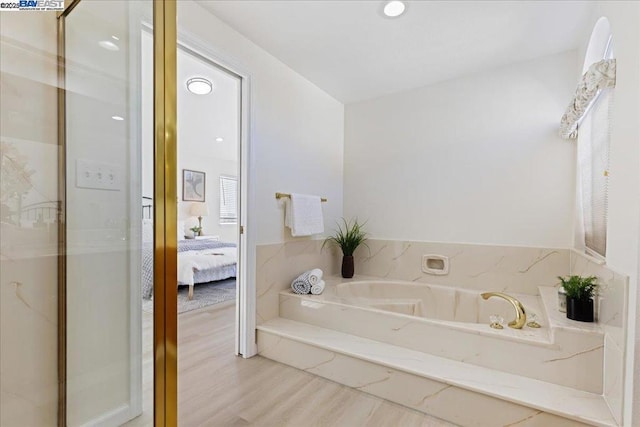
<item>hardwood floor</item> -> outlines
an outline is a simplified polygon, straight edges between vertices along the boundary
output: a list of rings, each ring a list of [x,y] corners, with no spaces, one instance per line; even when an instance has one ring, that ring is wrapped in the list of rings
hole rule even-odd
[[[333,426],[355,427],[362,426],[411,426],[446,427],[454,425],[299,370],[258,356],[248,359],[234,356],[234,324],[235,304],[224,307],[214,306],[181,314],[178,320],[179,340],[179,425],[187,427],[196,426]],[[144,414],[129,422],[126,426],[149,426],[153,425],[152,410],[152,314],[143,313],[143,340],[144,350],[143,371]]]

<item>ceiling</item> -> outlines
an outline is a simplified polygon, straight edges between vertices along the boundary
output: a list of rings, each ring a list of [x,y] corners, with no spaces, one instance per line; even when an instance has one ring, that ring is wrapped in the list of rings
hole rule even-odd
[[[200,0],[200,4],[241,33],[341,102],[348,104],[426,85],[516,62],[574,49],[586,41],[581,39],[590,21],[593,4],[585,1],[408,1],[407,11],[400,18],[386,18],[382,13],[383,1],[319,0],[312,1],[282,0],[206,1]]]
[[[179,143],[187,146],[190,151],[209,157],[237,162],[238,155],[240,122],[240,79],[227,73],[182,49],[178,49],[177,58],[178,94],[177,98]],[[186,82],[193,77],[203,77],[212,82],[213,91],[206,95],[197,95],[187,91]],[[217,137],[223,138],[222,142],[215,141]]]
[[[205,157],[231,161],[238,161],[239,134],[240,80],[224,71],[181,48],[177,52],[177,110],[178,137],[180,151],[187,150]],[[152,76],[153,40],[150,33],[142,32],[143,75]],[[186,85],[187,80],[193,77],[203,77],[209,80],[213,86],[212,92],[206,95],[197,95],[188,91]],[[143,101],[150,102],[153,93],[152,80],[146,79],[143,86]],[[152,105],[147,105],[144,109],[149,115],[152,110]],[[223,138],[223,142],[216,142],[217,137]],[[152,116],[147,117],[150,121]]]

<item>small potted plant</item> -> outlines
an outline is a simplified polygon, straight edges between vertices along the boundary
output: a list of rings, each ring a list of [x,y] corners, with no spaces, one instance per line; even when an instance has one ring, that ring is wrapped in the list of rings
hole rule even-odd
[[[195,226],[190,228],[190,230],[194,233],[194,237],[199,236],[200,236],[202,231],[202,227],[198,226]]]
[[[566,293],[566,314],[567,318],[578,321],[587,322],[594,322],[594,302],[593,297],[595,296],[598,285],[596,276],[582,277],[577,275],[573,275],[565,278],[559,277],[561,284]]]
[[[341,272],[343,278],[352,278],[354,274],[354,261],[353,254],[358,247],[362,244],[368,247],[365,242],[367,233],[363,229],[364,224],[359,224],[357,219],[354,220],[352,224],[343,218],[344,228],[339,224],[334,236],[328,237],[323,244],[323,248],[328,243],[334,244],[340,247],[343,253],[342,267]]]

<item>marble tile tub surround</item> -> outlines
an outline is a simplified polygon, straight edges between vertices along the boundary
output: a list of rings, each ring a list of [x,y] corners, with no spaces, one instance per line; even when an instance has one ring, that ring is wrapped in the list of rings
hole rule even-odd
[[[385,343],[431,355],[511,374],[527,377],[592,393],[602,394],[603,336],[595,324],[585,330],[579,329],[550,328],[545,316],[541,316],[542,328],[516,330],[506,327],[500,331],[489,328],[488,322],[478,323],[442,320],[414,316],[357,305],[335,296],[335,288],[341,284],[359,285],[365,281],[336,278],[327,280],[327,287],[322,295],[298,295],[286,290],[280,293],[280,318],[287,319]],[[526,308],[533,303],[523,299]],[[532,301],[538,297],[529,297]]]
[[[576,251],[570,251],[570,274],[586,276],[596,276],[600,285],[598,311],[598,322],[605,334],[604,381],[604,396],[617,422],[622,423],[624,384],[624,370],[626,347],[625,343],[626,338],[628,287],[628,277],[614,271],[604,264],[599,263],[595,260]]]
[[[361,247],[356,253],[356,274],[424,283],[448,285],[478,290],[499,290],[507,292],[538,294],[537,286],[552,286],[557,284],[557,276],[569,274],[597,275],[603,285],[600,297],[599,318],[606,335],[604,353],[604,395],[616,419],[620,424],[622,415],[622,399],[624,388],[625,320],[628,278],[571,250],[565,249],[539,248],[404,241],[372,239],[368,241],[370,251]],[[323,240],[295,240],[290,242],[257,246],[257,319],[259,325],[278,316],[279,292],[287,288],[297,273],[318,265],[327,274],[338,274],[340,266],[340,255],[338,250],[321,249]],[[439,254],[448,256],[450,260],[450,274],[443,276],[429,275],[422,272],[421,262],[423,254]]]
[[[327,246],[323,249],[322,247],[324,240],[298,239],[281,243],[265,245],[258,245],[256,249],[256,293],[257,299],[256,303],[257,325],[279,316],[279,292],[289,287],[293,279],[303,272],[315,268],[321,268],[326,276],[338,274],[340,266],[340,258],[337,249]]]
[[[628,289],[628,277],[614,271],[604,264],[599,264],[589,257],[583,255],[576,251],[571,251],[570,258],[570,274],[574,275],[589,276],[597,276],[599,285],[598,322],[620,350],[624,350],[626,335],[626,309]]]
[[[600,395],[575,390],[513,375],[492,371],[355,336],[284,319],[275,319],[258,328],[258,348],[262,356],[332,380],[462,426],[522,426],[537,427],[584,426],[588,425],[607,426],[615,425]]]
[[[361,246],[355,253],[355,269],[357,274],[382,278],[454,286],[477,290],[513,292],[538,295],[538,286],[554,286],[558,281],[556,276],[567,275],[570,257],[568,249],[541,248],[450,243],[442,243],[369,239],[367,242],[370,249]],[[421,267],[422,256],[426,254],[446,255],[450,260],[449,275],[435,275],[423,273]]]

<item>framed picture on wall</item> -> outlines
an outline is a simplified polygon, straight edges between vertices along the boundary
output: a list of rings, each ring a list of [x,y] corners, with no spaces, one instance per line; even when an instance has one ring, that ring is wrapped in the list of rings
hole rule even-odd
[[[203,172],[183,169],[183,183],[182,200],[186,201],[205,202],[205,180],[206,174]]]

